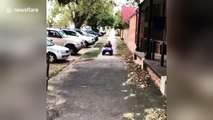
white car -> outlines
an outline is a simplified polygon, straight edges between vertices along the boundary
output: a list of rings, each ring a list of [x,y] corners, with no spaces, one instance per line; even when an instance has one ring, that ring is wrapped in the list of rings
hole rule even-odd
[[[91,37],[96,41],[98,41],[98,35],[89,34],[80,29],[77,29],[76,27],[75,31],[85,36]]]
[[[72,55],[74,55],[78,53],[81,49],[83,47],[83,43],[79,40],[79,37],[78,40],[75,36],[75,38],[72,38],[66,35],[62,30],[54,28],[47,28],[47,39],[51,40],[53,43],[58,45],[66,47],[70,49]]]
[[[86,44],[85,40],[82,39],[76,36],[73,36],[67,35],[68,38],[73,39],[77,41],[81,42],[82,47],[85,47],[86,45]],[[66,34],[66,33],[65,32],[65,34]]]
[[[89,47],[87,46],[94,44],[95,40],[93,37],[86,36],[82,34],[81,34],[78,32],[74,30],[68,29],[62,29],[63,32],[70,36],[74,36],[79,38],[85,41],[86,47]]]
[[[62,46],[56,45],[52,42],[48,40],[46,40],[46,52],[48,56],[47,57],[49,58],[49,62],[51,62],[51,63],[56,61],[57,60],[64,60],[68,58],[70,54],[70,50],[67,48]]]

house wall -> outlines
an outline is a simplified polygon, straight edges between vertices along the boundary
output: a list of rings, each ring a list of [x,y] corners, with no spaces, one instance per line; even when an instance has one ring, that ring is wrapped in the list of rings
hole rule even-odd
[[[132,16],[129,20],[129,28],[127,29],[122,30],[121,34],[121,38],[123,38],[125,43],[126,43],[127,47],[131,50],[130,51],[134,52],[136,48],[136,14]]]
[[[122,6],[122,22],[124,23],[128,23],[130,17],[135,14],[136,7],[128,6]]]
[[[129,35],[128,36],[127,45],[132,52],[134,52],[136,48],[136,14],[132,16],[129,21],[129,27],[128,31]]]

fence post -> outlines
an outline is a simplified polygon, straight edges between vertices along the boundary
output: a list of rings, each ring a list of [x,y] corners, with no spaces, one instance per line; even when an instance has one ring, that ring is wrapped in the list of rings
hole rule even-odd
[[[153,40],[151,40],[151,52],[152,50],[151,54],[152,52],[151,56],[151,60],[155,60],[155,46],[156,42]]]
[[[161,55],[161,65],[163,68],[164,64],[164,58],[165,48],[165,44],[163,40],[162,44]]]
[[[46,62],[47,66],[46,73],[46,91],[48,89],[48,85],[49,75],[49,51],[46,56]]]

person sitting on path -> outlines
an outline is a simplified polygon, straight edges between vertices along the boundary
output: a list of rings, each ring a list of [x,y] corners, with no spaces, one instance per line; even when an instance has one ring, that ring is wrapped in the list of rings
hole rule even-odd
[[[110,41],[108,41],[105,45],[104,47],[108,47],[112,48],[112,45]]]

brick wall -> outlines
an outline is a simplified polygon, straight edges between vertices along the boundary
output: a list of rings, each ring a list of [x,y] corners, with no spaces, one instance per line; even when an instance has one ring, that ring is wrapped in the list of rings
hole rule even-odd
[[[133,52],[135,51],[136,47],[136,31],[137,33],[136,24],[136,15],[134,15],[130,18],[129,23],[129,28],[127,29],[121,30],[121,38],[123,38],[125,43],[126,43],[129,49]],[[139,42],[139,48],[142,48],[142,40],[144,36],[145,29],[144,25],[145,27],[145,19],[144,15],[146,14],[142,13],[141,14],[141,19],[140,24],[139,28],[140,26]],[[160,38],[164,37],[163,36],[163,30],[155,30],[155,28],[152,32],[153,35],[156,40],[161,40]],[[160,53],[160,43],[157,43],[155,47],[156,47],[155,50],[156,53]],[[156,39],[157,38],[159,39]]]
[[[121,36],[124,40],[128,47],[132,52],[134,52],[136,48],[136,15],[133,15],[129,20],[129,28],[127,29],[122,30],[122,36]]]
[[[128,35],[129,33],[128,37],[128,41],[127,44],[129,48],[131,51],[135,51],[136,47],[136,14],[132,16],[129,21],[129,28]]]

